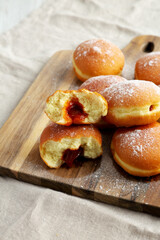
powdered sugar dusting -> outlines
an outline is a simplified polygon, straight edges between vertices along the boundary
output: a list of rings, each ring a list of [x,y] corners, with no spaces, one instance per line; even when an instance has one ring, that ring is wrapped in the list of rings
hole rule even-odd
[[[151,91],[149,90],[151,89],[156,93],[154,94],[158,94],[160,98],[160,89],[154,83],[140,80],[131,80],[129,81],[124,81],[113,85],[108,88],[104,89],[101,93],[107,100],[109,102],[113,100],[113,104],[123,105],[124,101],[127,105],[127,102],[129,102],[129,100],[135,101],[136,98],[135,97],[137,93],[138,95],[143,92],[144,92],[144,89],[148,90],[146,95],[144,95],[144,100],[145,98],[147,102]],[[137,103],[135,102],[134,102],[135,104]],[[138,101],[137,104],[139,104]]]
[[[83,51],[85,52],[81,53],[85,56],[87,55],[87,51]]]
[[[141,68],[145,67],[144,68],[151,66],[150,67],[158,66],[160,63],[160,52],[152,52],[154,53],[150,53],[146,55],[138,60],[139,66]]]
[[[99,93],[100,92],[104,89],[109,87],[119,82],[126,81],[127,81],[127,80],[119,76],[115,75],[103,75],[99,76],[93,77],[84,82],[80,87],[80,89],[87,89],[91,91],[95,92],[95,91]]]
[[[105,52],[105,54],[110,56],[111,55],[113,54],[111,49],[107,49]]]
[[[101,81],[104,77],[105,76],[102,75],[98,76],[90,78],[81,85],[82,87],[83,85],[85,89],[85,86],[87,86],[94,83],[95,82],[96,82],[100,83]]]
[[[123,103],[125,99],[123,98],[127,96],[128,97],[132,97],[136,90],[136,88],[138,84],[135,80],[135,82],[133,81],[128,81],[130,82],[122,82],[115,84],[110,87],[105,89],[102,93],[102,95],[106,97],[107,101],[109,101],[114,98],[115,101],[120,101],[118,102]],[[131,83],[133,82],[133,84]]]
[[[151,67],[158,66],[160,63],[160,58],[154,58],[150,60],[148,59],[147,58],[145,63],[140,65],[140,67],[144,67],[142,66],[146,67],[150,66]]]
[[[110,83],[111,82],[113,82],[115,84],[117,83],[116,81],[120,82],[123,81],[127,81],[126,79],[121,77],[117,75],[102,75],[98,76],[90,78],[84,82],[81,86],[87,84],[87,85],[92,83],[95,82],[99,82],[99,84],[101,80],[102,81],[103,79]],[[114,82],[115,80],[115,83]]]
[[[84,44],[89,45],[96,43],[98,40],[99,39],[91,39],[86,41],[85,40]]]
[[[159,85],[160,81],[160,52],[155,52],[147,54],[139,59],[136,63],[135,70],[137,80],[138,79],[144,79],[148,81],[151,81],[158,85]]]
[[[88,40],[80,44],[77,48],[75,54],[76,54],[75,57],[76,61],[79,58],[83,57],[90,56],[90,52],[94,51],[94,52],[98,54],[102,54],[104,55],[104,59],[103,57],[102,62],[105,62],[105,55],[109,55],[109,56],[113,55],[112,47],[112,43],[103,39],[90,39],[92,40]],[[114,64],[113,61],[112,64]],[[105,44],[108,43],[110,44]],[[117,54],[119,54],[118,52]],[[96,62],[96,59],[95,60]]]
[[[122,152],[127,145],[131,150],[132,157],[144,157],[149,149],[154,149],[156,145],[156,138],[154,137],[155,129],[154,127],[152,128],[151,128],[133,129],[135,130],[131,129],[126,132],[120,134],[116,136],[117,140],[119,139],[120,147],[122,150]]]
[[[144,64],[144,67],[146,67],[148,63],[146,61]]]
[[[150,66],[154,66],[158,64],[159,62],[160,64],[160,58],[154,58],[154,59],[149,61],[148,65]]]
[[[101,54],[102,53],[100,48],[96,46],[93,46],[93,50],[96,52]]]

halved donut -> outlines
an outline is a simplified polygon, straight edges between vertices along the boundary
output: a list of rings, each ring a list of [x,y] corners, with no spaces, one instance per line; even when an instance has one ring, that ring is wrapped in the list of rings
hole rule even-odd
[[[127,172],[133,175],[137,176],[146,177],[158,174],[160,173],[160,123],[156,122],[148,125],[136,127],[118,129],[113,136],[111,144],[111,150],[114,158],[117,163]]]
[[[91,125],[82,125],[72,126],[74,125],[68,127],[52,123],[44,129],[41,135],[40,142],[40,153],[41,157],[48,167],[53,168],[59,168],[65,162],[70,168],[74,160],[80,155],[81,155],[87,158],[92,158],[92,159],[96,158],[102,154],[102,140],[100,132],[96,128]]]
[[[105,89],[101,93],[106,99],[108,103],[108,114],[104,118],[107,122],[115,125],[118,127],[123,126],[127,127],[137,125],[143,125],[152,123],[156,121],[160,118],[160,88],[153,83],[148,81],[136,80],[132,80],[128,81],[115,84],[110,87]]]
[[[102,116],[106,116],[107,114],[108,106],[107,102],[104,97],[103,97],[99,94],[95,92],[91,92],[87,90],[83,89],[79,90],[68,90],[64,91],[60,90],[57,91],[52,95],[48,97],[45,111],[48,117],[54,122],[61,125],[65,125],[68,126],[72,124],[87,124],[99,122]]]
[[[123,68],[124,64],[124,56],[122,52],[117,46],[110,42],[105,40],[106,39],[92,39],[81,43],[75,50],[73,54],[73,66],[76,76],[82,81],[84,81],[92,77],[102,75],[116,75],[120,74]]]
[[[114,84],[119,83],[124,81],[128,81],[126,79],[120,76],[116,75],[100,75],[102,76],[98,76],[90,78],[80,85],[79,89],[86,89],[93,92],[97,92],[99,93],[106,88],[107,88],[113,85]]]

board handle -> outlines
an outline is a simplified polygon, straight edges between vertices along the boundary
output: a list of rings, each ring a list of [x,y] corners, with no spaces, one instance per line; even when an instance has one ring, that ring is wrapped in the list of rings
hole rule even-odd
[[[138,36],[132,39],[126,47],[122,49],[123,52],[125,56],[125,65],[122,74],[122,76],[129,80],[132,79],[134,79],[134,70],[136,61],[141,57],[149,53],[154,52],[160,51],[160,37],[152,35],[140,35],[142,36]]]

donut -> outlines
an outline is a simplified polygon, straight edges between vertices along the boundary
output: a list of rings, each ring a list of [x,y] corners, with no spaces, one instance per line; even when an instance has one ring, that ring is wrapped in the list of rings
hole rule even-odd
[[[78,126],[73,125],[68,127],[52,123],[44,129],[41,135],[39,148],[41,157],[48,167],[53,168],[59,168],[65,162],[70,168],[72,165],[74,160],[80,155],[84,156],[84,157],[93,159],[99,157],[102,153],[102,138],[100,133],[98,129],[97,129],[91,125],[76,125]]]
[[[116,75],[100,75],[102,76],[98,76],[90,78],[80,85],[79,89],[86,89],[93,92],[98,92],[99,94],[102,90],[111,86],[114,84],[124,81],[128,81],[126,79],[120,76]]]
[[[114,133],[111,144],[111,149],[113,156],[114,160],[127,172],[132,175],[142,177],[147,177],[158,174],[160,173],[160,123],[156,122],[151,124],[143,126],[139,126],[130,128],[120,128]]]
[[[102,75],[116,75],[120,74],[123,68],[124,64],[124,56],[121,50],[116,46],[112,43],[103,39],[93,39],[81,43],[75,50],[73,53],[73,59],[72,57],[73,67],[76,75],[80,80],[84,82],[86,80],[92,77]]]
[[[58,124],[63,125],[69,126],[72,124],[89,124],[99,122],[102,116],[106,116],[107,115],[108,107],[107,100],[98,93],[89,91],[85,89],[82,89],[78,90],[68,90],[64,91],[60,90],[56,91],[53,95],[49,96],[46,103],[46,107],[45,112],[49,118],[49,119]]]
[[[160,85],[160,52],[155,52],[147,54],[139,59],[138,60],[136,63],[135,68],[135,78],[138,79],[143,80],[150,81],[156,84],[156,85]]]
[[[114,84],[124,81],[128,81],[126,79],[117,75],[103,75],[99,76],[93,77],[87,80],[83,83],[81,85],[79,88],[80,89],[86,89],[90,91],[95,92],[101,93],[102,90],[111,86]],[[102,118],[99,122],[95,124],[95,126],[101,129],[110,128],[115,126],[108,123],[104,120],[103,121],[103,116]]]
[[[142,125],[149,124],[155,122],[159,119],[160,115],[160,88],[153,83],[148,81],[136,80],[130,80],[115,84],[108,88],[104,89],[101,93],[106,99],[108,103],[108,114],[103,119],[109,123],[113,124],[118,127],[123,127],[121,126],[128,127],[138,125]]]

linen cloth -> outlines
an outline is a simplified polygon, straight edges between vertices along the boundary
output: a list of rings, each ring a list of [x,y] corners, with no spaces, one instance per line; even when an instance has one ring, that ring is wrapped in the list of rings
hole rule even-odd
[[[1,127],[5,122],[41,69],[51,56],[57,51],[63,49],[73,49],[81,42],[93,38],[106,38],[122,48],[134,37],[141,34],[147,34],[160,35],[160,4],[159,0],[123,0],[119,1],[115,0],[77,0],[73,1],[69,0],[46,0],[44,4],[13,29],[5,33],[0,36],[0,113],[1,111],[0,123]],[[160,239],[160,218],[142,213],[135,212],[109,205],[82,199],[48,189],[21,182],[5,177],[0,177],[0,240],[39,239],[79,240],[120,239],[143,239],[147,240],[152,239]]]

